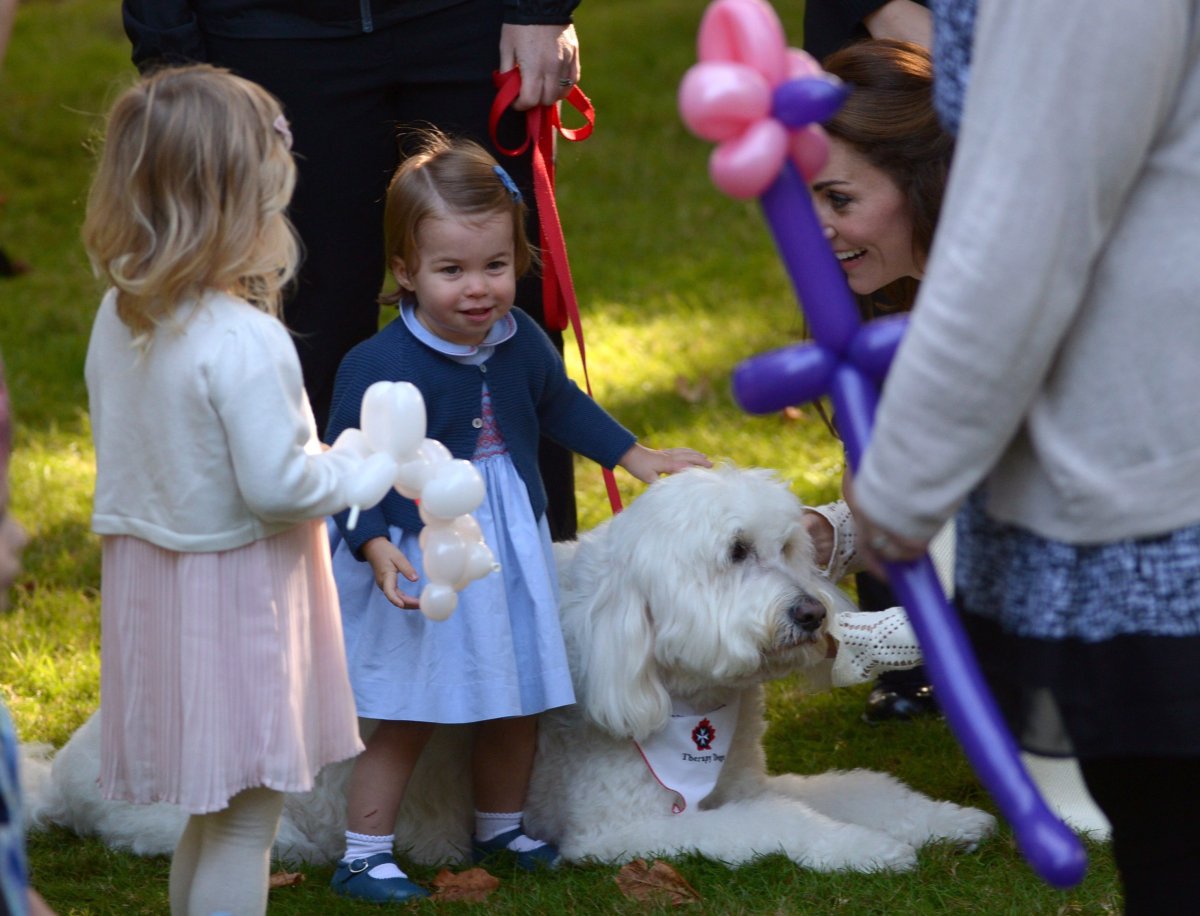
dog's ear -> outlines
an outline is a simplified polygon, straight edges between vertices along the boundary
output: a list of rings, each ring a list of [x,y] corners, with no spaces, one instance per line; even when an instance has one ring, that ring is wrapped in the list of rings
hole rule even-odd
[[[592,576],[590,582],[576,584],[591,589],[575,608],[571,624],[578,654],[577,684],[579,689],[577,700],[586,715],[600,727],[613,735],[641,740],[665,725],[671,713],[670,697],[660,678],[654,654],[654,633],[651,612],[635,584],[630,569],[605,561],[602,575]]]

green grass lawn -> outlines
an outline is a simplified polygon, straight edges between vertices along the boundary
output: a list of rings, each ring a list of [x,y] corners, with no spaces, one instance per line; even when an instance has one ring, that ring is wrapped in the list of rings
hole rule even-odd
[[[597,132],[585,143],[559,145],[560,206],[586,329],[589,367],[597,399],[652,445],[690,445],[739,464],[777,467],[806,502],[826,501],[838,491],[841,452],[810,408],[793,417],[748,418],[732,402],[727,379],[743,357],[796,340],[802,328],[795,304],[756,206],[724,199],[709,184],[705,164],[709,147],[686,134],[674,110],[675,90],[693,59],[700,0],[588,0],[576,17],[583,43],[584,87],[598,107]],[[12,470],[13,510],[33,535],[10,617],[0,620],[0,684],[23,738],[61,744],[98,704],[98,544],[88,525],[93,467],[82,367],[91,318],[100,292],[77,241],[93,146],[108,100],[133,77],[115,0],[23,0],[0,87],[0,242],[13,255],[33,263],[33,273],[0,283],[0,339],[19,428]],[[1023,863],[1006,828],[974,853],[928,848],[917,870],[903,875],[822,875],[799,870],[777,856],[736,871],[692,858],[674,863],[702,897],[702,912],[844,914],[968,912],[990,914],[1108,913],[1120,910],[1108,849],[1092,845],[1089,875],[1079,887],[1062,893],[1045,887]],[[994,810],[941,721],[869,728],[859,720],[865,688],[803,698],[786,681],[770,688],[768,754],[772,770],[803,772],[862,766],[891,772],[930,795]],[[34,881],[59,913],[165,913],[167,861],[113,853],[96,842],[57,831],[30,837]],[[512,876],[485,907],[499,913],[644,912],[647,907],[622,900],[609,867],[590,867],[537,876]],[[272,891],[271,913],[379,912],[332,898],[325,889],[331,869],[311,868],[304,885]],[[609,514],[598,468],[579,464],[581,524],[589,528]],[[798,44],[802,1],[782,0],[775,5]],[[619,475],[624,499],[634,498],[642,485]],[[432,870],[413,869],[418,880],[431,879]]]

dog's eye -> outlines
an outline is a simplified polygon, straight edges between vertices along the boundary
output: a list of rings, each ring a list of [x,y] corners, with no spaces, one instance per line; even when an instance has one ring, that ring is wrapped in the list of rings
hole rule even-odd
[[[734,563],[741,563],[748,559],[753,553],[753,547],[750,542],[742,538],[737,538],[734,542],[730,550],[730,560]]]

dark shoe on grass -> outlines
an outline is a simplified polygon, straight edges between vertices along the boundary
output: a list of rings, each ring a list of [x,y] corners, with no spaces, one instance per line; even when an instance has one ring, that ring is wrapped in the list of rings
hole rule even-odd
[[[520,851],[509,849],[510,844],[524,835],[522,826],[518,826],[497,836],[490,840],[482,841],[472,837],[472,850],[474,862],[479,863],[494,856],[510,855],[515,857],[517,866],[522,870],[531,871],[541,868],[554,868],[560,859],[558,848],[549,842],[530,850]]]
[[[396,864],[393,855],[385,852],[339,864],[330,883],[334,893],[344,897],[377,903],[400,902],[430,896],[429,892],[406,877],[372,878],[368,872],[376,866],[387,863]]]
[[[915,686],[893,686],[880,683],[869,693],[863,717],[870,725],[886,721],[904,721],[920,718],[940,715],[941,711],[934,697],[932,685],[926,684]]]

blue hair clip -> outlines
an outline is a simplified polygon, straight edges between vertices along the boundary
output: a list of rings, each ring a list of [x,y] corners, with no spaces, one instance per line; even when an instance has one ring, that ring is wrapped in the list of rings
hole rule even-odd
[[[522,195],[516,184],[506,170],[498,164],[493,166],[493,170],[504,186],[509,193],[514,203],[522,203]]]

